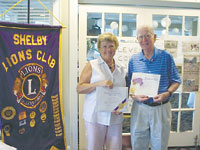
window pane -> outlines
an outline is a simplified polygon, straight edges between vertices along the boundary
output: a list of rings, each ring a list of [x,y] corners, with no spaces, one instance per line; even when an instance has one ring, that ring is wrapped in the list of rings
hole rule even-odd
[[[188,93],[182,93],[182,101],[181,108],[189,108],[187,105],[189,99],[189,95],[191,94]]]
[[[110,32],[116,35],[117,37],[119,34],[119,14],[109,13],[105,13],[105,32]]]
[[[196,107],[195,106],[195,102],[196,92],[190,92],[189,95],[187,102],[186,106],[187,104],[187,107],[192,108]]]
[[[101,34],[102,22],[102,14],[100,13],[88,13],[87,16],[87,35],[90,36],[99,36],[97,35]]]
[[[154,29],[155,34],[157,34],[157,37],[161,37],[160,36],[165,34],[166,32],[166,28],[167,24],[166,23],[168,22],[164,21],[167,19],[164,19],[168,16],[164,15],[153,15],[153,22],[152,22]]]
[[[174,108],[178,108],[179,104],[179,94],[178,93],[174,93],[171,98],[170,100],[171,104],[171,107]]]
[[[136,15],[132,14],[122,14],[122,36],[127,37],[131,37],[136,36]]]
[[[21,2],[12,9],[6,13],[1,18],[0,16],[0,21],[12,22],[19,23],[27,23],[27,12],[28,14],[27,7],[27,1],[23,1]],[[0,14],[2,14],[11,7],[19,1],[17,0],[5,0],[7,1],[3,0],[0,0]]]
[[[30,3],[30,23],[35,24],[53,24],[53,16],[37,1],[39,0],[31,0]],[[53,12],[53,1],[56,1],[54,0],[41,0],[41,1],[45,6],[46,7],[52,12]]]
[[[191,131],[192,130],[193,118],[193,111],[183,111],[185,112],[181,112],[181,117],[180,128],[180,132]]]
[[[100,57],[100,53],[98,52],[97,45],[97,39],[95,38],[87,38],[87,60],[89,61],[94,59],[98,57],[99,55]]]
[[[177,132],[178,116],[178,112],[172,112],[172,116],[171,127],[171,131],[176,132]]]
[[[169,27],[169,35],[182,35],[182,16],[169,16],[169,17],[171,24]]]
[[[185,25],[184,34],[187,36],[197,36],[197,32],[198,22],[198,17],[196,16],[186,16],[185,19]]]
[[[126,117],[125,119],[124,117],[123,124],[123,133],[130,133],[130,122],[131,118],[130,117]]]

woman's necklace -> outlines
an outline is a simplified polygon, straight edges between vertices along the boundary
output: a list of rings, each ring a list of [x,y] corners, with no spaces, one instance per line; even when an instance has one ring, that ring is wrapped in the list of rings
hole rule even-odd
[[[114,65],[115,64],[110,64],[112,65],[108,65],[110,70],[112,70],[112,69]]]
[[[115,64],[113,60],[112,63],[109,65],[108,66],[111,71],[113,71],[115,66]]]

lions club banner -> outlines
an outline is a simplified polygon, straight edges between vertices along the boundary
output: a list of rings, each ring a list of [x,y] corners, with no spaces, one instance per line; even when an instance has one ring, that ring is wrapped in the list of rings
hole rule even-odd
[[[60,61],[59,57],[60,53],[59,49],[61,27],[59,26],[29,25],[0,22],[0,108],[3,137],[3,141],[7,144],[15,147],[19,150],[65,150],[66,148],[64,132],[63,118],[62,103],[60,95],[60,75],[59,71]]]

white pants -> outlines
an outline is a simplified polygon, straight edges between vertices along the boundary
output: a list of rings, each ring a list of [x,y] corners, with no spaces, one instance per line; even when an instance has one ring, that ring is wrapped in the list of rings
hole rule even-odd
[[[149,150],[149,144],[151,141],[151,150],[167,150],[167,148],[169,136],[171,125],[171,105],[169,102],[165,104],[158,106],[154,106],[154,107],[143,104],[142,103],[134,102],[133,104],[131,118],[131,135],[132,149],[135,150]]]
[[[122,124],[111,125],[109,126],[96,123],[93,123],[87,122],[85,120],[86,134],[88,141],[88,150],[101,150],[104,148],[107,150],[122,150]]]

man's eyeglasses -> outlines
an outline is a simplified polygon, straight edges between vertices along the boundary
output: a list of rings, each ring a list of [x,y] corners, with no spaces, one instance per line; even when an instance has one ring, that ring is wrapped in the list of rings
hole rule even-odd
[[[146,35],[141,35],[137,36],[137,38],[140,42],[141,41],[144,39],[142,38],[149,39],[151,38],[153,34],[144,34]]]

